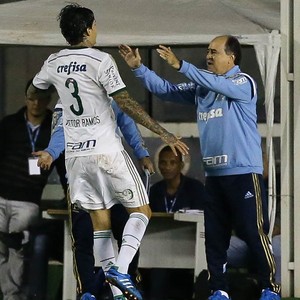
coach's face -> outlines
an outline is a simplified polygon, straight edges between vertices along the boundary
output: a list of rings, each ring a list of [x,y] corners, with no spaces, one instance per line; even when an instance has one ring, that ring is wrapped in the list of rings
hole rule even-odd
[[[227,54],[225,51],[225,47],[228,37],[226,36],[221,36],[212,40],[208,47],[207,52],[206,58],[207,64],[207,69],[212,72],[216,74],[223,74],[227,73],[230,69],[234,67],[234,55],[232,54]]]

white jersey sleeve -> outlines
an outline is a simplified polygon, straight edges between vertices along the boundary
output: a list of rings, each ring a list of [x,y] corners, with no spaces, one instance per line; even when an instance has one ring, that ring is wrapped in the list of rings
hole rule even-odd
[[[124,85],[119,74],[117,66],[113,58],[109,55],[102,62],[102,67],[100,71],[99,69],[99,81],[103,86],[109,95],[113,94],[117,91],[119,91],[121,86]]]

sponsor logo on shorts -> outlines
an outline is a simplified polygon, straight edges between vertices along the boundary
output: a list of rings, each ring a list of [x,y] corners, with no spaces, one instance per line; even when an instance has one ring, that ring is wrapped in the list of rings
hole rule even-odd
[[[133,191],[129,189],[127,189],[121,192],[117,192],[117,197],[121,199],[123,200],[121,201],[128,201],[132,199],[133,197]]]

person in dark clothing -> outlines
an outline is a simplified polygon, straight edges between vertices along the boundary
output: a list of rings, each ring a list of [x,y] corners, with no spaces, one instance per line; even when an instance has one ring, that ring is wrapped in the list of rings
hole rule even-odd
[[[184,161],[179,153],[176,157],[169,146],[165,146],[159,153],[158,164],[159,170],[164,179],[156,183],[150,188],[149,202],[152,212],[159,212],[173,213],[181,209],[197,209],[202,210],[207,196],[202,182],[186,176],[181,173],[184,166]],[[183,269],[178,270],[172,269],[154,268],[150,270],[150,299],[182,299],[184,294],[184,299],[191,299],[193,290],[193,274],[191,270]]]
[[[0,239],[0,285],[4,300],[12,300],[27,299],[23,287],[24,263],[24,246],[29,240],[29,228],[37,224],[40,218],[40,204],[43,190],[47,182],[48,177],[54,166],[49,171],[44,171],[37,167],[37,158],[33,157],[32,152],[45,148],[50,140],[51,130],[52,113],[47,107],[51,100],[51,96],[50,92],[42,95],[37,93],[36,98],[29,98],[27,94],[27,90],[32,81],[31,79],[27,84],[25,91],[25,107],[22,107],[17,113],[4,117],[0,122],[0,227],[1,237],[8,238],[10,233],[21,233],[21,245],[17,247],[11,247],[4,242],[8,240]],[[66,185],[64,159],[60,158],[55,164],[60,175],[61,181],[66,189]]]
[[[182,170],[184,166],[184,162],[181,155],[175,156],[169,146],[165,146],[160,152],[158,166],[162,176],[164,179],[156,183],[151,187],[149,196],[150,206],[153,212],[165,212],[170,213],[178,211],[180,209],[203,209],[203,201],[205,198],[205,194],[204,185],[199,181],[193,178],[191,178],[182,174]]]

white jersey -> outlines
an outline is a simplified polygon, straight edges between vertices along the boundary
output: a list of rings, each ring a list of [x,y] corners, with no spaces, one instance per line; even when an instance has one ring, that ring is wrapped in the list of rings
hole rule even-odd
[[[108,153],[122,150],[123,146],[120,138],[116,132],[116,122],[113,116],[110,104],[111,99],[110,96],[126,87],[121,78],[114,60],[109,54],[92,48],[72,48],[62,50],[57,53],[50,55],[39,72],[35,77],[32,84],[37,88],[42,89],[47,89],[53,83],[59,95],[64,113],[63,114],[63,122],[65,138],[65,148],[66,158]]]

